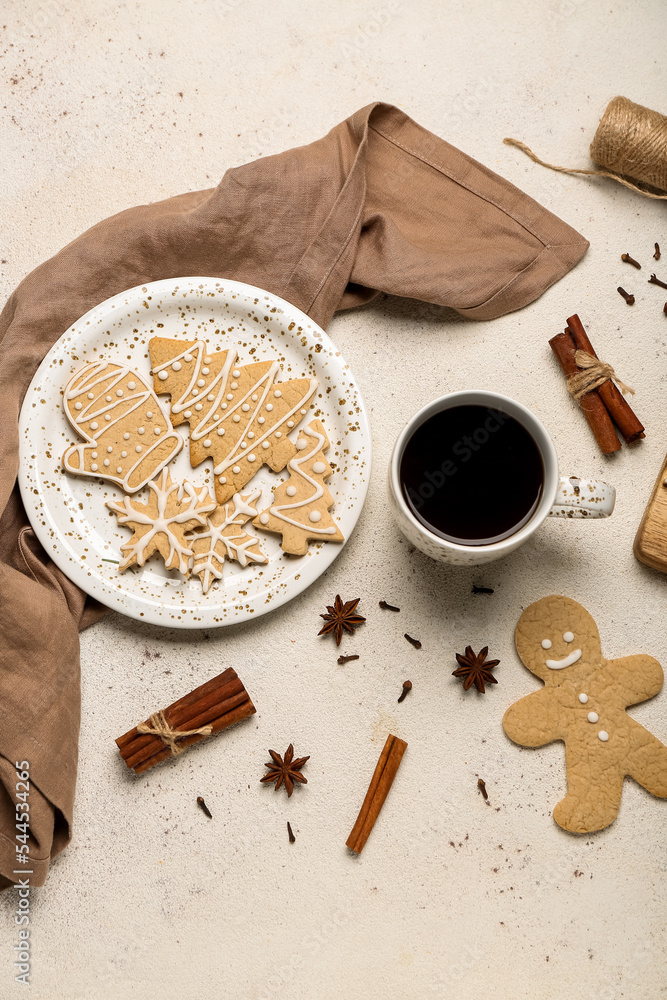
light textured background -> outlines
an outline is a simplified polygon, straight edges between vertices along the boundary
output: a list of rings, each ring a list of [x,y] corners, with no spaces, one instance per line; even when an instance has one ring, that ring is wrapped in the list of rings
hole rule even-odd
[[[609,656],[647,651],[667,664],[666,579],[634,561],[631,541],[666,447],[664,292],[646,284],[654,240],[662,241],[666,257],[655,269],[667,277],[665,209],[612,183],[550,174],[501,142],[504,135],[521,137],[547,159],[582,166],[602,109],[616,93],[666,112],[665,17],[661,0],[622,5],[592,0],[445,2],[430,0],[314,3],[270,0],[154,0],[150,3],[4,2],[1,18],[1,289],[3,297],[34,267],[94,222],[133,204],[215,184],[227,167],[312,140],[373,98],[395,102],[415,119],[517,184],[587,236],[592,248],[578,268],[530,307],[490,324],[463,322],[423,305],[387,299],[334,320],[329,331],[352,365],[369,407],[376,460],[369,497],[355,535],[326,576],[293,603],[253,623],[216,632],[175,634],[112,615],[82,636],[83,718],[73,845],[55,863],[46,887],[33,893],[33,996],[42,1000],[121,1000],[138,996],[232,998],[497,1000],[659,998],[667,991],[664,935],[667,805],[627,781],[619,820],[606,832],[579,838],[560,831],[549,814],[565,788],[562,745],[524,752],[504,738],[500,717],[509,703],[537,686],[513,652],[512,631],[523,606],[552,591],[571,595],[595,614]],[[516,555],[479,571],[444,568],[411,551],[390,523],[384,481],[392,441],[412,411],[439,393],[471,386],[505,391],[535,410],[552,434],[565,472],[607,478],[618,487],[617,510],[610,521],[582,524],[551,521]],[[125,772],[112,740],[132,724],[231,663],[238,668],[260,711],[252,720],[139,779]],[[648,427],[645,443],[605,460],[567,394],[546,342],[577,310],[598,349],[637,390],[636,408]],[[356,860],[344,846],[388,730],[410,742],[399,776],[363,855]],[[336,593],[358,597],[369,622],[340,648],[362,659],[338,668],[334,643],[316,639],[320,613]],[[282,751],[291,740],[307,762],[308,785],[288,799],[258,784],[269,745]],[[451,675],[455,652],[470,643],[499,657],[498,684],[484,696],[465,694]],[[11,979],[15,893],[0,898],[0,996],[24,996]],[[667,691],[632,714],[667,742]],[[645,262],[640,274],[618,261],[623,250]],[[632,310],[615,293],[620,282],[638,295]],[[472,581],[495,588],[492,597],[471,597]],[[401,605],[401,616],[378,610],[380,597]],[[486,779],[491,805],[485,805],[476,788],[477,774]],[[406,676],[415,687],[402,706],[395,703]],[[194,803],[204,794],[215,818],[208,821]],[[404,642],[405,629],[423,640],[420,653]],[[286,819],[295,829],[297,843],[287,842]]]

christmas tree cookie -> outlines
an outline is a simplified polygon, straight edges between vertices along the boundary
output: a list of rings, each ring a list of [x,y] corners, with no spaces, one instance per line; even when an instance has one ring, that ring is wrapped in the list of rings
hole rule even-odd
[[[147,483],[150,492],[146,504],[124,496],[123,502],[108,502],[106,506],[117,514],[119,524],[129,527],[133,532],[132,538],[120,547],[124,557],[119,567],[121,571],[134,565],[143,566],[146,560],[157,551],[163,557],[167,569],[178,569],[186,578],[190,573],[190,562],[193,552],[186,540],[186,533],[196,527],[205,525],[205,515],[213,511],[216,505],[205,486],[198,491],[187,481],[182,484],[172,483],[168,470],[163,469],[158,479]]]
[[[334,501],[324,483],[333,473],[323,453],[330,447],[322,423],[316,419],[300,431],[296,444],[297,456],[288,462],[289,479],[276,488],[273,504],[254,519],[253,525],[282,535],[282,549],[289,554],[306,555],[309,541],[344,541],[344,536],[329,513]]]
[[[149,344],[155,392],[170,394],[172,422],[176,425],[187,421],[190,426],[190,459],[194,468],[209,457],[213,458],[216,497],[219,504],[224,504],[243,488],[265,463],[275,472],[283,470],[296,451],[287,435],[303,418],[317,386],[316,379],[302,378],[276,383],[280,368],[279,363],[268,361],[238,366],[236,349],[214,351],[203,341],[184,341],[153,337]]]
[[[223,578],[222,568],[225,558],[239,562],[243,568],[251,562],[267,563],[267,556],[261,552],[257,538],[244,530],[243,525],[251,518],[257,516],[257,510],[252,505],[262,493],[258,488],[243,494],[235,494],[232,501],[218,507],[207,516],[205,530],[193,534],[191,539],[194,558],[193,574],[199,575],[202,582],[203,592],[207,592],[214,581]]]

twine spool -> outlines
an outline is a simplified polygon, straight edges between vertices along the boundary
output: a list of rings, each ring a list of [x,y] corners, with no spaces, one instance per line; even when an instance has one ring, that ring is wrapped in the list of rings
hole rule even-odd
[[[606,169],[598,170],[566,168],[545,162],[536,156],[528,146],[518,140],[505,138],[503,143],[516,146],[521,149],[536,162],[558,172],[608,177],[648,198],[667,199],[667,117],[657,112],[634,103],[625,97],[617,96],[609,103],[600,122],[590,147],[590,154],[595,163]]]

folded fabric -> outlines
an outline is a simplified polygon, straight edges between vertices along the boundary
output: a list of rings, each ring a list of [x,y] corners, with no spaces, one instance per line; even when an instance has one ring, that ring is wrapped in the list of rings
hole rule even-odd
[[[335,311],[364,303],[381,291],[447,306],[475,319],[491,319],[530,303],[578,262],[589,245],[578,233],[512,185],[388,105],[379,103],[363,108],[315,143],[227,171],[217,188],[130,209],[97,224],[27,276],[10,297],[0,317],[0,404],[6,421],[0,445],[0,888],[16,880],[15,761],[30,761],[31,803],[30,865],[32,885],[44,884],[50,861],[71,838],[80,714],[79,631],[104,613],[64,577],[39,547],[24,513],[16,485],[19,443],[17,424],[22,398],[43,356],[74,320],[103,300],[130,287],[158,279],[196,275],[235,278],[279,294],[326,327]]]

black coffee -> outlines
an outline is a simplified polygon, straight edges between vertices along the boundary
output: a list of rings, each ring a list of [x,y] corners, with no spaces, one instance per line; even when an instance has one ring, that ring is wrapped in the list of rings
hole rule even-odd
[[[407,443],[401,460],[399,473],[403,493],[411,511],[428,530],[445,539],[467,545],[490,544],[512,535],[531,518],[542,495],[544,472],[540,451],[530,433],[513,417],[498,410],[476,405],[464,405],[443,410],[429,419],[417,429]]]

